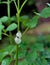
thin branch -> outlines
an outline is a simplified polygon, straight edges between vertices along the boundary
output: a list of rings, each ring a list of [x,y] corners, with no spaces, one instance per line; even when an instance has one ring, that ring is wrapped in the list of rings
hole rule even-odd
[[[18,7],[15,1],[15,0],[13,0],[14,3],[17,11],[18,13]]]
[[[23,33],[22,36],[26,33],[29,28],[28,26]]]
[[[21,6],[20,11],[20,13],[22,9],[25,4],[28,0],[25,0]]]
[[[9,2],[11,3],[12,1],[12,0]]]
[[[5,1],[1,2],[0,3],[1,4],[7,4],[7,2]]]
[[[9,35],[5,33],[1,33],[4,35],[8,37],[9,37]]]

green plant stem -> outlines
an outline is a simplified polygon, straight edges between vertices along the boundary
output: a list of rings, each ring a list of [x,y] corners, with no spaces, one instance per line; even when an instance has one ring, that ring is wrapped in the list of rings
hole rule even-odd
[[[13,0],[14,3],[17,11],[18,13],[18,8],[16,3],[15,0]]]
[[[20,0],[18,0],[18,10],[19,12],[20,4]]]
[[[36,12],[33,12],[37,15],[40,16],[40,14]]]
[[[22,36],[26,33],[29,28],[28,26],[23,33]]]
[[[16,44],[16,65],[18,65],[18,44]]]
[[[2,4],[7,4],[7,2],[3,1],[5,2],[0,2]]]
[[[13,33],[9,32],[9,36],[10,44],[12,44],[12,34]]]
[[[19,21],[20,15],[19,11],[20,7],[20,0],[18,0],[18,10],[16,16],[17,16],[18,26],[18,32],[20,29],[20,19]],[[18,65],[18,44],[16,44],[16,65]]]
[[[18,13],[15,15],[17,16],[18,26],[18,32],[20,29],[20,20],[19,22],[20,14]]]
[[[3,31],[5,34],[7,32],[4,28]]]
[[[23,8],[25,4],[28,0],[25,0],[21,6],[20,11],[21,14],[21,11]]]
[[[7,0],[8,4],[7,5],[8,10],[7,8],[9,20],[10,20],[10,2],[11,1]]]
[[[10,22],[10,0],[7,0],[8,4],[7,2],[7,6],[8,10],[7,8],[8,14],[8,15],[9,21],[8,19],[10,25],[11,20]],[[9,38],[10,43],[12,44],[12,35],[10,31],[9,34],[10,35]]]
[[[5,33],[1,33],[4,35],[8,37],[9,37],[9,35]]]
[[[19,5],[20,1],[21,0],[18,0],[18,10],[17,14],[18,24],[18,32],[20,29],[20,20],[19,22],[20,15],[19,11],[20,7],[20,3]]]
[[[15,2],[14,1],[17,11],[17,15],[16,13],[18,24],[18,32],[20,29],[20,14],[23,7],[27,1],[27,0],[24,1],[20,9],[20,0],[18,0],[18,8],[17,6]],[[18,44],[16,44],[16,65],[18,65]],[[29,29],[27,28],[23,34]]]

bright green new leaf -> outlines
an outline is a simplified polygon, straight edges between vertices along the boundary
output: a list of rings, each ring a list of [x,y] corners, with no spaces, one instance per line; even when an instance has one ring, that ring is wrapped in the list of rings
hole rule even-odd
[[[37,15],[33,17],[26,25],[27,27],[32,28],[36,27],[36,24],[37,26],[39,15],[38,17]]]
[[[44,8],[40,14],[40,16],[46,18],[50,17],[50,7],[45,7],[47,8]]]
[[[9,25],[6,30],[8,31],[12,31],[16,29],[17,28],[17,24],[13,23]]]
[[[3,60],[1,64],[2,65],[10,65],[11,60],[12,59],[8,57],[4,59]]]

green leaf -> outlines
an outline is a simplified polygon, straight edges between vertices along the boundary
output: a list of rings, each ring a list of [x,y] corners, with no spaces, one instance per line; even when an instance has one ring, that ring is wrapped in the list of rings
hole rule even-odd
[[[1,23],[0,25],[0,41],[2,38],[2,31],[4,27]]]
[[[26,58],[28,62],[32,63],[34,61],[35,61],[38,56],[36,51],[35,51],[31,53],[28,53],[26,56]],[[31,61],[31,62],[30,62],[30,61]]]
[[[27,45],[26,45],[22,42],[19,46],[18,44],[19,49],[18,50],[18,59],[25,58],[26,51]],[[16,54],[14,54],[14,59],[16,59]]]
[[[25,57],[26,50],[26,46],[22,46],[22,49],[20,46],[21,51],[20,49],[18,53],[18,58],[22,58]]]
[[[29,17],[30,16],[24,15],[20,17],[20,21],[22,22],[22,26],[26,27],[27,22],[30,20]]]
[[[10,19],[10,21],[16,21],[16,17],[14,16],[13,15]]]
[[[39,58],[39,57],[35,60],[35,64],[38,65],[48,65],[48,63],[46,59],[42,57]]]
[[[38,43],[34,44],[34,47],[36,51],[43,51],[44,50],[43,45],[43,43]]]
[[[23,61],[19,61],[18,64],[19,65],[28,65],[28,63],[26,59],[23,59]]]
[[[50,58],[50,48],[46,49],[48,50],[44,50],[42,54],[44,58]]]
[[[0,18],[0,20],[3,24],[4,23],[8,21],[8,17],[6,16],[4,16]]]
[[[0,30],[0,41],[2,38],[2,30]]]
[[[5,47],[5,52],[8,52],[8,54],[12,54],[10,53],[15,52],[16,46],[14,45],[9,45],[6,49]]]
[[[8,56],[8,52],[3,52],[5,53],[1,52],[0,53],[0,63],[7,54]]]
[[[24,19],[22,20],[27,19],[29,18],[29,17],[27,15],[21,16],[20,20],[21,19]]]
[[[41,58],[41,65],[48,65],[48,63],[46,59],[45,58]]]
[[[45,7],[47,8],[44,8],[40,14],[40,16],[46,18],[50,17],[50,7]]]
[[[1,31],[4,27],[4,25],[0,24],[0,29]]]
[[[1,64],[2,65],[10,65],[11,60],[12,59],[8,57],[4,59],[3,60]]]
[[[11,55],[14,51],[15,53],[16,47],[17,46],[11,45],[9,46],[4,49],[0,50],[0,63],[4,57],[8,55]]]
[[[36,24],[37,26],[39,16],[34,16],[26,25],[27,27],[32,28],[36,27]]]
[[[8,31],[12,31],[16,29],[17,28],[17,24],[13,23],[9,25],[6,30]]]
[[[35,0],[28,0],[28,2],[27,2],[29,6],[33,5],[35,2]]]

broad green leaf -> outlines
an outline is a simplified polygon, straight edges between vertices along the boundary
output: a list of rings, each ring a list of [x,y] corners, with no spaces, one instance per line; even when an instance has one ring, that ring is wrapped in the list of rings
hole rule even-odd
[[[1,23],[0,25],[0,41],[2,38],[2,31],[4,27]]]
[[[3,50],[6,52],[8,52],[8,54],[12,54],[10,53],[15,52],[16,46],[15,45],[11,45],[7,47]]]
[[[41,58],[41,65],[48,65],[48,63],[46,59],[45,58]]]
[[[16,21],[16,17],[14,16],[13,15],[10,19],[10,21]]]
[[[34,61],[32,65],[39,65],[39,64],[35,62]]]
[[[50,17],[50,7],[45,7],[47,8],[44,8],[40,14],[40,16],[46,18]]]
[[[36,27],[36,24],[37,26],[39,16],[34,16],[26,25],[27,27],[32,28]]]
[[[32,62],[36,60],[38,56],[37,52],[35,51],[29,51],[31,52],[27,52],[26,55],[26,59],[28,62],[28,63],[32,64]],[[30,63],[30,61],[31,61],[31,62]]]
[[[30,18],[26,15],[22,16],[21,15],[21,19],[23,19],[24,20]]]
[[[2,30],[0,30],[0,41],[2,38]]]
[[[0,24],[0,29],[1,31],[4,27],[4,25]]]
[[[30,20],[29,17],[30,16],[25,15],[20,17],[20,21],[22,22],[22,26],[26,27],[27,22]]]
[[[3,24],[4,23],[8,21],[8,17],[6,16],[4,16],[0,18],[0,20]]]
[[[34,51],[31,55],[32,60],[34,61],[38,56],[36,51]]]
[[[43,43],[38,43],[34,44],[34,47],[36,51],[43,51],[44,50],[43,45]]]
[[[22,42],[19,46],[18,44],[19,49],[18,50],[18,57],[19,59],[24,58],[25,58],[26,51],[27,45],[26,45]],[[16,59],[16,54],[14,54],[14,59]]]
[[[4,58],[2,61],[1,65],[10,65],[11,59],[12,58],[6,57],[8,58]]]
[[[46,59],[42,57],[38,57],[35,61],[35,64],[38,65],[48,65],[48,63]]]
[[[8,24],[9,23],[8,19],[9,21],[9,18],[6,16],[4,16],[0,18],[0,20],[3,24],[4,23]],[[15,16],[11,16],[13,17],[10,17],[10,23],[11,22],[14,21],[16,21],[16,17]]]
[[[1,19],[0,21],[0,25],[2,25]]]
[[[15,53],[16,47],[17,46],[11,45],[9,46],[4,49],[0,50],[0,63],[4,57],[8,55],[11,55],[14,51]]]
[[[21,51],[20,49],[18,53],[18,58],[22,58],[25,57],[26,50],[26,46],[23,45],[22,49],[20,46]]]
[[[9,25],[6,30],[8,31],[12,31],[16,29],[17,28],[17,24],[13,23]]]
[[[0,52],[0,63],[7,54],[8,56],[8,52]]]
[[[43,51],[42,54],[43,57],[46,58],[50,58],[50,48],[48,48],[48,49]]]

